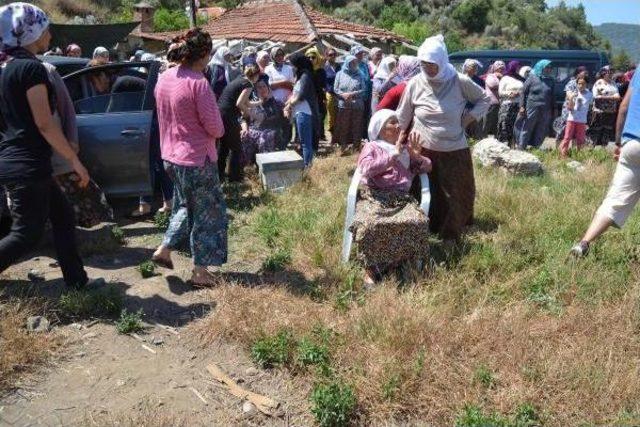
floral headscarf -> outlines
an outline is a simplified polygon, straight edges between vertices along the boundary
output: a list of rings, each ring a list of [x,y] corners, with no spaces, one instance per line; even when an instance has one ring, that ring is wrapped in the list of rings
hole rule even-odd
[[[419,74],[421,70],[420,65],[420,61],[417,57],[409,55],[401,55],[398,61],[397,70],[397,74],[402,81],[407,81],[413,77]]]
[[[17,2],[0,7],[0,50],[4,51],[12,48],[30,45],[39,39],[49,26],[49,20],[44,11],[36,6],[27,3]]]

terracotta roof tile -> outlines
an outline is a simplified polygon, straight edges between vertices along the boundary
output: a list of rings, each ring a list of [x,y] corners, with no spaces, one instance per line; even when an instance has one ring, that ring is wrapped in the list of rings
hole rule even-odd
[[[229,39],[268,40],[291,43],[308,43],[323,35],[339,34],[344,35],[352,35],[357,39],[376,39],[399,42],[408,40],[392,32],[374,27],[351,23],[334,18],[321,12],[300,4],[297,0],[259,0],[245,3],[237,8],[227,10],[217,18],[211,20],[204,27],[214,39]],[[142,33],[138,32],[138,36],[155,40],[169,40],[182,32],[156,33]]]

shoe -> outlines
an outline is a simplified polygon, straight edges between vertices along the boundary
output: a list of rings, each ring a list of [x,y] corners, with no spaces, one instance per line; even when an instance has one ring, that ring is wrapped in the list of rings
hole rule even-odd
[[[167,269],[172,270],[174,269],[174,265],[170,259],[165,259],[161,257],[153,255],[151,259],[152,262],[157,265],[163,267]]]
[[[588,255],[589,251],[589,243],[585,241],[581,241],[572,247],[570,251],[570,255],[576,258],[582,258]]]

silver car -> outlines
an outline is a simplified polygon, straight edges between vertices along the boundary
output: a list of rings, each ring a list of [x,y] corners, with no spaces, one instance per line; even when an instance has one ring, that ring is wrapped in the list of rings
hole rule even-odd
[[[108,196],[125,197],[151,194],[151,186],[149,164],[150,141],[158,138],[154,93],[160,62],[146,62],[109,64],[102,66],[81,69],[63,77],[75,106],[79,135],[80,157],[92,177]]]

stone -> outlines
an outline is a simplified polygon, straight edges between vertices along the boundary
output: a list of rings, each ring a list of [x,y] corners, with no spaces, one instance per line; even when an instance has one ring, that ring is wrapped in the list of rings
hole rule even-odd
[[[79,323],[71,323],[73,324],[68,325],[72,328],[78,330],[80,330],[84,327]]]
[[[164,339],[161,337],[157,337],[153,336],[152,339],[151,343],[154,345],[159,346],[164,344]]]
[[[45,277],[43,273],[40,271],[36,269],[31,269],[28,274],[27,277],[31,282],[41,282],[45,281]]]
[[[247,401],[246,400],[243,404],[242,409],[243,415],[246,417],[251,417],[257,414],[258,411],[256,406],[251,402]]]
[[[91,332],[82,336],[82,339],[90,339],[95,338],[99,335],[98,334],[97,332]]]
[[[493,138],[486,138],[475,144],[472,151],[473,157],[485,167],[499,168],[513,175],[531,176],[543,174],[543,166],[541,161],[533,154],[522,151],[511,149],[506,145]]]
[[[568,168],[577,172],[580,173],[584,172],[586,169],[584,165],[580,162],[576,161],[571,161],[566,164],[567,168]]]
[[[54,261],[49,264],[50,269],[51,268],[59,268],[59,263],[56,261]]]
[[[255,376],[259,374],[259,371],[254,367],[250,367],[246,369],[245,374],[245,375],[250,376]]]
[[[271,191],[280,192],[290,187],[301,180],[304,167],[304,163],[302,157],[294,151],[283,151],[267,153],[260,153],[256,155],[256,162],[258,166],[261,180],[264,188]]]
[[[27,330],[34,332],[48,332],[50,329],[50,323],[46,317],[40,316],[32,316],[27,318]]]

